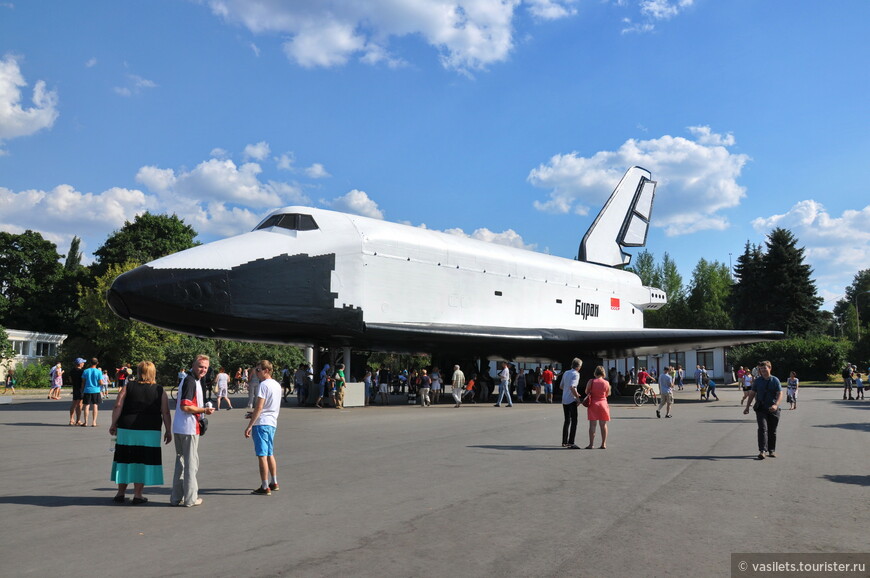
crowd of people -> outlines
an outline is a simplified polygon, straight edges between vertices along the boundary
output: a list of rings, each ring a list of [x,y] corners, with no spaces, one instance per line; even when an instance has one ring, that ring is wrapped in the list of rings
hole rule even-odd
[[[207,400],[204,387],[211,360],[205,355],[197,355],[188,373],[186,369],[178,391],[173,419],[167,394],[162,387],[156,384],[154,363],[145,360],[138,365],[136,379],[127,379],[115,402],[109,433],[116,438],[110,479],[119,486],[113,502],[125,504],[127,489],[131,483],[135,489],[130,504],[139,505],[149,502],[143,494],[144,486],[164,484],[160,440],[167,444],[174,442],[176,458],[169,503],[173,506],[193,507],[202,505],[203,499],[199,497],[197,475],[199,467],[199,439],[208,430],[208,419],[217,409]],[[272,377],[273,365],[267,360],[262,360],[253,367],[257,384],[251,411],[245,414],[248,423],[243,436],[252,440],[258,463],[259,484],[251,493],[255,495],[268,495],[279,490],[274,444],[282,395],[281,385]],[[224,384],[226,380],[218,376],[218,397],[225,397]],[[217,375],[227,375],[222,368]]]
[[[139,363],[135,374],[124,364],[114,372],[118,390],[109,429],[115,444],[110,478],[119,486],[113,501],[125,504],[129,485],[133,485],[132,505],[145,504],[144,486],[164,484],[160,446],[174,442],[176,455],[170,505],[192,507],[202,504],[197,483],[199,437],[207,431],[209,417],[225,402],[227,411],[233,408],[228,392],[231,376],[222,366],[213,374],[208,356],[198,355],[189,369],[181,369],[173,420],[168,393],[156,381],[156,368],[150,360]],[[577,449],[578,406],[585,406],[589,425],[587,450],[595,447],[596,435],[600,435],[599,449],[606,449],[610,416],[609,398],[618,391],[612,382],[648,388],[657,402],[656,417],[671,418],[675,391],[682,391],[686,385],[684,369],[678,365],[665,367],[659,375],[642,367],[636,373],[633,367],[625,378],[614,368],[595,367],[592,378],[581,385],[582,360],[575,358],[569,369],[558,375],[550,365],[523,370],[502,361],[496,377],[498,386],[495,407],[513,407],[515,402],[552,403],[554,390],[560,390],[563,409],[562,448]],[[298,405],[343,409],[348,377],[343,364],[324,364],[316,379],[309,363],[280,371],[280,382],[273,378],[274,367],[267,359],[250,368],[239,367],[235,374],[236,386],[244,384],[249,391],[246,436],[252,439],[258,463],[259,484],[251,494],[268,495],[279,489],[274,444],[280,407],[295,393]],[[376,371],[366,367],[363,379],[367,403],[389,405],[391,395],[402,395],[425,408],[448,400],[445,387],[450,386],[454,408],[466,403],[491,403],[496,382],[486,371],[465,374],[457,364],[449,374],[436,367],[394,371],[384,367]],[[784,388],[767,360],[752,368],[738,367],[734,377],[743,394],[740,404],[744,414],[756,412],[759,459],[775,458],[783,393],[791,410],[796,410],[800,381],[792,370]],[[73,368],[65,373],[60,362],[51,369],[49,399],[58,399],[66,376],[72,386],[72,401],[69,412],[69,425],[97,427],[101,400],[111,382],[97,359],[75,358]],[[862,375],[853,364],[845,364],[843,400],[865,399]],[[703,366],[697,365],[693,378],[702,400],[717,399],[715,383]],[[14,371],[8,372],[5,385],[14,392]],[[217,407],[212,406],[211,393],[217,387]],[[659,385],[659,397],[655,398],[654,382]]]

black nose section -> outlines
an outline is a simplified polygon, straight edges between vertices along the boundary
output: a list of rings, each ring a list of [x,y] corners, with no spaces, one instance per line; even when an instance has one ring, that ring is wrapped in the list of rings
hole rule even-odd
[[[114,282],[112,286],[107,293],[107,301],[110,308],[115,314],[124,319],[130,319],[130,313],[122,297],[123,289],[117,289]]]
[[[228,269],[206,269],[186,268],[156,269],[146,264],[119,276],[109,289],[107,297],[110,306],[117,315],[174,331],[207,337],[219,337],[256,341],[285,342],[340,332],[345,335],[360,334],[364,329],[361,309],[335,306],[336,294],[330,291],[330,276],[335,267],[335,254],[313,256],[302,255],[282,255],[269,259],[259,259]]]
[[[228,271],[180,269],[156,269],[146,265],[127,272],[116,278],[108,292],[107,298],[109,305],[115,313],[124,318],[137,320],[172,329],[198,324],[208,324],[211,320],[207,317],[231,314]]]

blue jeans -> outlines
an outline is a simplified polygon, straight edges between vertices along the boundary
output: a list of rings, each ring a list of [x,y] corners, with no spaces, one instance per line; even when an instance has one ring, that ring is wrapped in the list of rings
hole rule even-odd
[[[775,452],[776,448],[777,434],[777,429],[780,417],[781,410],[779,409],[772,413],[764,409],[756,411],[758,427],[758,445],[760,453],[767,452]]]
[[[499,383],[499,393],[498,404],[500,405],[505,395],[507,396],[507,401],[508,405],[512,405],[512,402],[508,386],[504,383]]]

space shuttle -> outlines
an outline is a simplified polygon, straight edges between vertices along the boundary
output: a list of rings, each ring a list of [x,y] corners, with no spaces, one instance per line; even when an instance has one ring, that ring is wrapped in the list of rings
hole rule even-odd
[[[346,347],[362,351],[463,353],[482,357],[563,359],[570,356],[617,357],[735,345],[781,338],[779,331],[644,329],[643,312],[664,307],[668,298],[663,290],[643,285],[638,275],[624,269],[630,258],[624,249],[645,246],[656,185],[646,169],[634,166],[627,171],[582,240],[576,259],[568,259],[382,220],[309,207],[291,206],[272,212],[250,232],[191,248],[147,263],[117,277],[108,292],[108,304],[117,315],[168,330],[203,337],[307,346]]]

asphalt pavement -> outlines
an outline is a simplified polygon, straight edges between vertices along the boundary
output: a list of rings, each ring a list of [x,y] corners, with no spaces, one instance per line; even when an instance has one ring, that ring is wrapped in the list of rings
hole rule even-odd
[[[426,408],[402,404],[340,410],[284,407],[275,440],[281,490],[268,497],[250,495],[259,478],[251,441],[244,438],[243,398],[235,400],[237,409],[215,413],[200,446],[200,508],[173,508],[167,504],[175,451],[171,445],[162,452],[167,486],[146,488],[148,505],[114,505],[109,429],[111,401],[104,402],[98,428],[67,426],[69,400],[21,399],[0,407],[2,571],[5,576],[73,577],[118,576],[381,576],[731,576],[731,552],[868,553],[868,442],[870,438],[870,401],[842,401],[837,390],[801,389],[798,410],[783,410],[777,459],[757,460],[755,415],[742,415],[737,389],[721,387],[719,402],[699,402],[693,389],[678,392],[672,419],[657,419],[653,407],[614,403],[607,450],[566,450],[561,447],[562,410],[559,404],[516,404],[511,408],[480,404],[454,408],[452,403]],[[582,447],[588,442],[584,408],[576,442]]]

